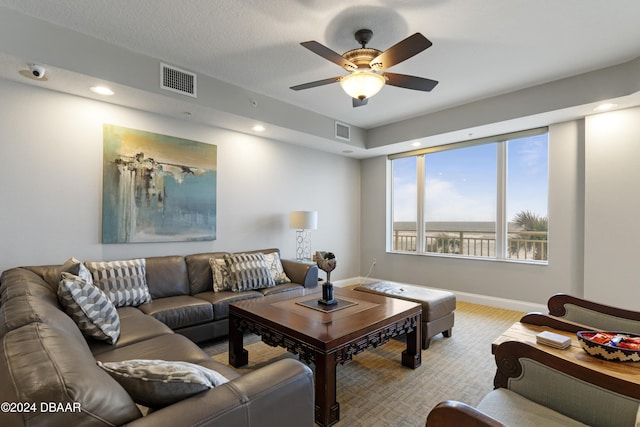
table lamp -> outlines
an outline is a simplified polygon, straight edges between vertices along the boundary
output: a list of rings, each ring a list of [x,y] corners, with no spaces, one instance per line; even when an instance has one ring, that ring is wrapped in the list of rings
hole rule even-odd
[[[309,230],[313,230],[317,229],[318,219],[318,215],[317,211],[291,211],[290,216],[290,228],[296,229],[296,259],[299,260],[311,261],[310,236]]]

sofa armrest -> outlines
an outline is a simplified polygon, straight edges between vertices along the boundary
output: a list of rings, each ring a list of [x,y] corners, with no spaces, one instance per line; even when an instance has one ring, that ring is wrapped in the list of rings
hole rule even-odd
[[[286,275],[295,283],[302,284],[305,288],[309,288],[318,286],[318,269],[317,265],[311,264],[306,262],[294,261],[296,260],[281,259],[281,262]]]
[[[640,323],[640,311],[635,311],[623,309],[587,300],[577,297],[565,294],[557,294],[548,299],[548,303],[549,313],[555,316],[563,317],[566,313],[565,305],[569,304],[586,308],[596,312],[622,318],[639,321]]]
[[[220,426],[257,427],[310,427],[314,425],[314,393],[313,374],[309,367],[294,359],[282,359],[215,388],[156,411],[136,420],[128,425],[134,427],[152,427],[160,425]]]
[[[623,331],[635,333],[640,333],[640,312],[618,308],[565,294],[556,294],[549,299],[547,303],[550,315],[560,317],[567,320],[585,325],[589,325],[591,329],[595,329],[615,331]]]
[[[563,318],[537,312],[531,312],[524,315],[519,322],[533,325],[549,327],[558,330],[576,333],[576,332],[593,329],[592,327],[567,320]]]
[[[480,411],[464,403],[450,400],[438,403],[429,413],[426,422],[426,427],[449,427],[453,426],[460,427],[505,427],[503,424]]]
[[[592,367],[584,366],[567,359],[559,357],[523,342],[507,341],[500,344],[495,351],[495,358],[497,370],[493,385],[497,388],[505,388],[514,392],[527,399],[587,425],[634,425],[640,404],[640,388],[634,383],[621,378],[611,376],[599,371],[599,365],[596,358]]]

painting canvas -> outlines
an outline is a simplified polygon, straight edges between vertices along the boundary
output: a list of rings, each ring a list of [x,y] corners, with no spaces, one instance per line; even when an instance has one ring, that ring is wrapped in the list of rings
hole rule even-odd
[[[217,149],[216,145],[112,125],[106,123],[103,128],[103,216],[102,237],[103,243],[164,242],[216,240],[216,205]]]

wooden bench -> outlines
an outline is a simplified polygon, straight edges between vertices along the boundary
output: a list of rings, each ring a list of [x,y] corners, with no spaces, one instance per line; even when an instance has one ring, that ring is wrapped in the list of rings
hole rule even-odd
[[[456,307],[456,297],[452,292],[437,290],[421,286],[403,284],[394,282],[384,281],[358,286],[354,290],[365,292],[416,302],[422,304],[422,349],[428,349],[432,337],[440,333],[447,337],[451,337],[454,324],[454,311]]]

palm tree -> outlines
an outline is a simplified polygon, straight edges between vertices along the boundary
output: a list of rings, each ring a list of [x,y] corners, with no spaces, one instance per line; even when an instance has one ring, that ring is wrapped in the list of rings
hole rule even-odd
[[[545,260],[547,257],[546,253],[547,243],[548,221],[547,217],[540,216],[528,210],[517,213],[512,221],[519,226],[523,231],[519,233],[519,237],[515,239],[510,239],[510,252],[512,255],[518,253],[522,247],[524,242],[525,253],[532,251],[534,260]]]
[[[445,233],[440,233],[432,239],[432,243],[427,245],[427,252],[442,253],[460,254],[460,239],[452,237]]]

